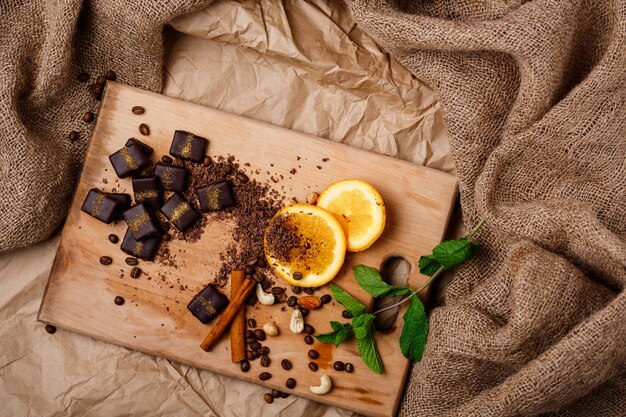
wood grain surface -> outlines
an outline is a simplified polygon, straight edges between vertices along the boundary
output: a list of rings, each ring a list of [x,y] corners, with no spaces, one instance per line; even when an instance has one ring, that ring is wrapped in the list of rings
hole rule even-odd
[[[283,176],[276,189],[303,202],[309,191],[320,191],[331,182],[347,178],[359,178],[372,183],[380,192],[387,207],[387,223],[381,238],[367,251],[347,255],[345,265],[334,281],[371,307],[372,300],[353,280],[351,270],[352,265],[364,264],[380,267],[385,260],[394,256],[404,257],[411,265],[407,284],[415,287],[426,281],[417,268],[418,256],[428,253],[442,239],[456,195],[456,179],[452,175],[330,141],[116,83],[108,83],[88,150],[38,316],[39,320],[105,341],[231,376],[371,416],[391,416],[396,413],[409,365],[399,350],[398,339],[401,331],[403,306],[390,332],[377,335],[377,344],[386,369],[384,375],[376,375],[368,369],[358,356],[354,340],[337,347],[327,344],[305,345],[303,335],[289,332],[290,308],[283,312],[280,305],[247,307],[246,316],[255,318],[260,328],[267,320],[276,322],[281,334],[262,343],[271,348],[269,368],[262,368],[257,359],[248,373],[241,373],[239,365],[231,362],[230,343],[226,335],[211,352],[203,352],[198,345],[212,326],[202,324],[186,310],[186,305],[195,293],[213,279],[220,267],[219,255],[231,241],[232,223],[211,221],[199,242],[172,241],[169,249],[176,258],[177,268],[158,262],[140,262],[144,273],[138,280],[130,278],[130,268],[123,260],[128,256],[106,238],[112,232],[123,238],[125,222],[106,225],[80,211],[80,207],[90,187],[133,194],[130,179],[117,179],[107,156],[121,148],[129,137],[136,137],[154,148],[153,161],[167,154],[175,129],[187,130],[209,139],[208,153],[213,156],[233,154],[241,164],[250,163],[249,173],[259,169],[260,175],[250,175],[261,181]],[[342,306],[333,301],[305,318],[319,332],[330,331],[329,320],[344,321],[341,317]],[[312,394],[308,386],[318,385],[322,374],[330,375],[335,388],[323,397]],[[314,347],[320,354],[318,372],[308,370],[307,350]],[[354,363],[355,373],[337,372],[331,368],[335,360]],[[280,360],[287,358],[294,364],[290,372],[281,369]],[[138,132],[139,123],[149,124],[151,132],[147,137]],[[290,390],[284,387],[288,377],[297,379],[297,388]],[[112,256],[113,265],[103,266],[98,260],[103,255]],[[130,111],[133,106],[144,106],[146,113],[138,116]],[[127,300],[123,306],[116,306],[112,299],[120,294]],[[257,377],[263,371],[271,372],[273,378],[262,382]],[[325,286],[317,295],[329,293]],[[289,173],[295,167],[298,174]]]

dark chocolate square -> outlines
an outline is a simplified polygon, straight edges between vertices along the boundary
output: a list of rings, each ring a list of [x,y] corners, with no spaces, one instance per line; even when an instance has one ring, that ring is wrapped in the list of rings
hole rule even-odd
[[[197,189],[196,193],[200,204],[200,208],[202,212],[218,210],[233,206],[236,204],[232,186],[229,181],[225,181],[213,184]]]
[[[132,233],[127,229],[121,246],[121,250],[129,255],[148,260],[154,259],[160,244],[161,238],[160,236],[152,236],[147,238],[142,241],[138,241],[134,238]]]
[[[184,232],[193,226],[201,217],[200,213],[188,202],[184,198],[178,194],[173,194],[167,201],[160,210],[166,217],[179,231]]]
[[[138,171],[150,163],[150,159],[149,158],[140,144],[136,142],[132,142],[127,146],[125,146],[116,152],[109,156],[110,161],[119,178],[124,178]]]
[[[119,205],[114,214],[113,220],[119,220],[123,218],[122,213],[126,210],[131,206],[131,198],[129,194],[123,193],[106,193],[109,197],[117,201],[118,201]]]
[[[185,191],[185,187],[187,175],[187,170],[183,167],[176,166],[157,163],[155,166],[155,170],[154,174],[158,178],[162,188],[167,191],[183,192]]]
[[[152,217],[145,203],[139,203],[124,211],[123,216],[127,223],[129,229],[136,241],[141,241],[148,237],[156,234],[159,232],[155,222]]]
[[[209,284],[190,301],[187,307],[190,312],[200,321],[204,324],[206,324],[223,310],[229,303],[228,298],[211,284]]]
[[[129,146],[132,142],[139,144],[142,148],[147,156],[150,156],[153,152],[153,148],[152,148],[144,143],[134,138],[129,138],[125,145],[125,146]]]
[[[115,220],[116,215],[119,211],[121,204],[119,201],[107,194],[93,187],[88,193],[81,208],[81,210],[89,214],[95,218],[103,222],[108,224]]]
[[[197,136],[189,132],[177,130],[176,129],[172,142],[169,153],[180,158],[190,160],[199,163],[204,160],[208,140],[202,137]]]
[[[155,210],[159,209],[161,205],[161,199],[158,184],[157,176],[149,176],[147,177],[136,177],[132,179],[134,198],[136,203],[146,203],[151,208]]]

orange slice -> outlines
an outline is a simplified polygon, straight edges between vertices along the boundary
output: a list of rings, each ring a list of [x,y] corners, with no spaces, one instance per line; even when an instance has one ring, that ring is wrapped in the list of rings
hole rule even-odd
[[[277,275],[291,285],[306,287],[317,287],[325,284],[334,278],[339,271],[344,261],[346,249],[346,239],[342,227],[334,216],[321,208],[306,204],[295,204],[282,208],[272,219],[265,232],[264,241],[264,248],[267,261],[273,268]]]
[[[375,188],[365,181],[354,179],[349,179],[333,183],[322,192],[317,201],[318,206],[330,212],[338,219],[344,230],[347,240],[347,250],[351,252],[363,251],[371,246],[383,232],[386,220],[386,213],[384,204],[381,196]]]

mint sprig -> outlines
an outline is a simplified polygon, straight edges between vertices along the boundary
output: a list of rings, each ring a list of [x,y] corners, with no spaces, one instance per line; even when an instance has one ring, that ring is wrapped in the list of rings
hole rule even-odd
[[[428,320],[424,306],[417,294],[428,286],[444,270],[453,268],[473,257],[481,246],[471,239],[485,221],[481,220],[466,237],[456,240],[443,241],[433,249],[432,254],[420,257],[418,264],[421,274],[430,276],[429,280],[415,291],[408,287],[391,285],[385,282],[375,268],[363,265],[354,266],[355,281],[366,291],[374,297],[389,296],[407,296],[398,302],[373,313],[367,313],[365,305],[335,284],[331,284],[330,287],[336,301],[343,305],[353,316],[352,323],[342,323],[331,321],[332,332],[314,336],[322,343],[333,343],[338,346],[353,335],[356,339],[359,355],[370,369],[376,373],[383,374],[384,367],[376,346],[374,335],[374,320],[378,314],[398,306],[411,299],[411,303],[403,317],[404,324],[399,342],[401,351],[405,357],[417,361],[422,360],[429,328]]]

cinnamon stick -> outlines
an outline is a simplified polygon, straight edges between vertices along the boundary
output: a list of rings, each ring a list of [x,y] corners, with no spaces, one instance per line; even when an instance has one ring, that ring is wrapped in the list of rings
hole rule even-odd
[[[200,346],[204,351],[209,351],[227,329],[229,325],[243,304],[249,294],[256,284],[255,280],[245,279],[243,284],[237,292],[233,296],[231,293],[231,298],[228,305],[218,318],[214,326],[203,340]]]
[[[245,359],[246,359],[245,346],[245,332],[246,328],[245,313],[245,304],[243,304],[235,316],[231,324],[230,329],[231,353],[231,359],[233,363],[237,363]],[[233,270],[231,274],[231,295],[237,292],[243,284],[245,276],[245,272],[241,270]]]

